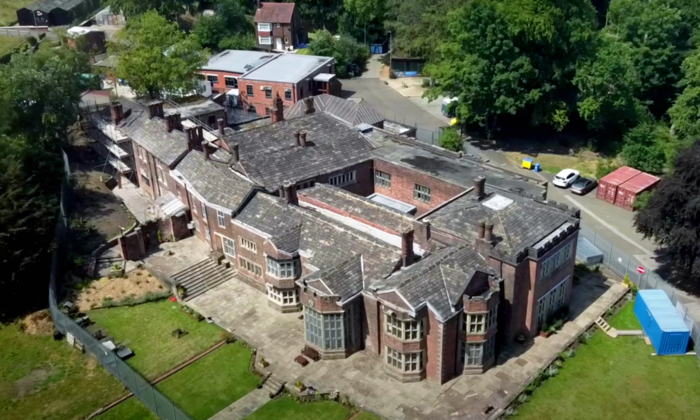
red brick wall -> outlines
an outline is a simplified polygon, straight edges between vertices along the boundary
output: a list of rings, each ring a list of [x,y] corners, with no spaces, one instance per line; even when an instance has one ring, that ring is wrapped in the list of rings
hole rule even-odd
[[[432,311],[428,311],[428,318],[426,336],[427,359],[426,362],[426,376],[431,379],[440,380],[442,370],[440,360],[440,356],[442,352],[441,345],[442,334],[441,334],[439,322]]]
[[[457,358],[456,359],[459,321],[459,315],[451,318],[443,324],[442,345],[441,353],[442,363],[442,369],[440,378],[437,378],[441,384],[447,381],[455,376],[456,372]],[[428,353],[428,360],[433,356]]]
[[[224,93],[234,88],[225,86],[225,76],[233,77],[238,79],[241,75],[240,73],[221,71],[201,70],[201,74],[205,76],[205,81],[207,75],[215,75],[219,77],[216,84],[212,84],[212,89],[217,91],[220,93]]]
[[[284,109],[288,108],[298,101],[299,96],[295,91],[294,84],[290,83],[283,83],[266,81],[248,80],[241,78],[239,81],[239,87],[240,97],[245,110],[251,105],[255,107],[257,114],[263,116],[267,115],[265,111],[268,108],[272,109],[274,100],[278,93],[282,101]],[[272,94],[270,98],[265,97],[266,92],[260,88],[263,87],[272,87]],[[285,99],[285,90],[292,89],[292,99]],[[253,95],[249,97],[247,86],[252,86]]]
[[[374,165],[374,169],[391,174],[391,188],[388,189],[375,185],[373,191],[416,206],[418,210],[416,215],[420,215],[441,204],[465,190],[465,188],[446,182],[438,178],[434,177],[375,158]],[[414,185],[417,184],[430,188],[431,196],[431,201],[427,203],[414,199]]]
[[[363,296],[365,317],[365,325],[363,329],[365,336],[365,349],[370,352],[376,354],[380,354],[380,348],[381,344],[380,335],[380,315],[379,304],[376,299],[368,296]]]
[[[134,154],[134,159],[140,188],[150,195],[154,200],[172,189],[169,171],[169,167],[163,163],[145,149],[137,144],[133,142]],[[149,180],[148,184],[144,181],[142,171],[148,176]],[[159,165],[162,176],[160,180],[158,178],[158,167]],[[143,160],[140,156],[144,156]]]

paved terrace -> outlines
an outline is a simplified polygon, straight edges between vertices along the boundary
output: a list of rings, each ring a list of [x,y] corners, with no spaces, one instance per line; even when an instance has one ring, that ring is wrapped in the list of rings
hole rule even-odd
[[[531,377],[548,364],[578,335],[588,327],[625,293],[625,289],[619,283],[588,278],[573,288],[571,307],[573,321],[567,323],[561,331],[547,339],[538,337],[528,346],[517,345],[501,351],[497,366],[481,375],[459,377],[441,386],[432,382],[400,383],[384,374],[380,358],[363,352],[357,353],[347,359],[313,362],[304,368],[293,362],[303,346],[303,323],[299,313],[281,314],[268,307],[266,296],[237,280],[229,281],[187,303],[206,316],[211,316],[218,324],[239,336],[258,349],[259,354],[272,364],[269,368],[277,378],[293,385],[297,379],[322,391],[338,390],[349,397],[351,402],[388,420],[400,419],[417,420],[458,418],[463,419],[486,419],[500,408],[505,408],[513,397],[517,395]],[[487,406],[495,407],[489,414],[483,414]]]

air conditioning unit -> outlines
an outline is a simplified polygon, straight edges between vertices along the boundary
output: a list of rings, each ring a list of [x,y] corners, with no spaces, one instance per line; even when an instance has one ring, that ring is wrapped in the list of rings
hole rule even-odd
[[[187,229],[191,230],[195,228],[193,227],[195,227],[193,222],[191,222],[187,224]]]

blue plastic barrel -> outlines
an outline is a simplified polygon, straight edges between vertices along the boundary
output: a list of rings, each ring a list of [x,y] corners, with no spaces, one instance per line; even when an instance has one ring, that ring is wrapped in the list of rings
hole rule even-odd
[[[535,163],[534,166],[534,171],[536,172],[540,172],[541,170],[540,163]]]

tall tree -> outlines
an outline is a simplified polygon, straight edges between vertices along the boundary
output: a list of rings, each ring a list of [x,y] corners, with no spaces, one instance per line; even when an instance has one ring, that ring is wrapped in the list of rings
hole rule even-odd
[[[131,87],[137,93],[154,99],[166,94],[178,94],[193,90],[197,84],[197,70],[206,62],[207,52],[201,48],[196,35],[186,35],[179,30],[176,23],[169,22],[155,11],[149,11],[129,23],[120,41],[110,45],[111,51],[119,57],[116,73],[119,77],[128,81]]]
[[[336,71],[339,77],[343,78],[348,76],[348,71],[361,72],[366,61],[369,57],[369,50],[367,46],[360,44],[348,36],[342,35],[336,39],[331,33],[325,30],[321,30],[316,32],[312,40],[309,45],[309,49],[312,54],[322,56],[330,56],[334,58],[336,63]]]
[[[221,0],[214,5],[216,14],[212,16],[200,16],[194,25],[193,32],[204,47],[214,50],[219,50],[227,48],[244,49],[251,49],[255,47],[254,28],[252,22],[246,15],[246,3],[241,0]]]
[[[666,248],[675,268],[684,274],[691,276],[695,287],[700,286],[700,222],[700,141],[696,141],[688,150],[678,154],[675,163],[673,173],[663,179],[645,207],[635,215],[634,223],[638,231],[643,234],[645,238],[651,238]]]
[[[344,0],[293,0],[293,1],[299,9],[300,14],[304,20],[310,21],[313,30],[321,29],[336,30],[338,26],[338,21],[343,11],[343,4]],[[291,2],[292,0],[287,0]]]
[[[639,118],[639,106],[636,95],[640,82],[633,61],[633,50],[628,44],[619,40],[617,36],[604,32],[597,37],[594,53],[587,59],[579,62],[576,75],[573,80],[579,91],[578,109],[581,116],[593,130],[614,130],[613,137],[619,139],[627,128],[634,125]]]
[[[662,123],[645,122],[628,131],[624,137],[624,142],[622,150],[620,154],[628,165],[646,172],[660,174],[667,168],[675,157],[677,142],[667,126]]]
[[[344,8],[348,18],[353,20],[357,28],[363,30],[364,34],[363,42],[367,45],[367,33],[368,25],[378,20],[383,20],[384,14],[384,0],[344,0]]]
[[[683,90],[676,100],[673,106],[669,109],[669,113],[671,120],[673,133],[677,135],[681,141],[693,140],[700,135],[700,51],[696,51],[691,55],[685,59],[682,65],[682,71],[684,76],[679,85]]]
[[[641,82],[638,96],[642,101],[648,103],[654,115],[661,116],[666,112],[677,94],[676,85],[681,77],[681,62],[691,46],[690,39],[691,31],[690,22],[684,18],[683,11],[673,5],[671,0],[613,0],[610,4],[607,30],[616,34],[622,41],[629,42],[633,48],[633,61]]]
[[[136,17],[145,13],[150,10],[154,10],[169,20],[174,21],[181,14],[185,12],[194,1],[192,0],[107,0],[107,4],[114,10],[121,10],[124,15],[128,18]]]

